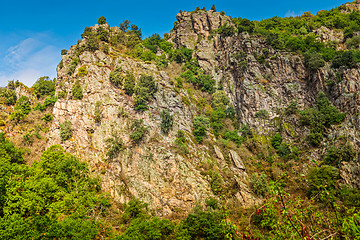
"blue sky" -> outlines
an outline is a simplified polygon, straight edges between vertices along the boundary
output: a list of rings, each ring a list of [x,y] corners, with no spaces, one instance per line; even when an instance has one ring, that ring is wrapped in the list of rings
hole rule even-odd
[[[214,3],[218,11],[225,11],[226,15],[247,18],[253,20],[259,20],[275,16],[293,16],[301,14],[306,11],[310,11],[314,14],[323,9],[327,10],[338,6],[347,1],[335,0],[304,0],[300,1],[278,0],[259,0],[255,1],[247,0],[223,0],[201,1],[192,0],[172,1],[113,1],[101,0],[73,1],[66,0],[60,1],[26,0],[2,0],[0,8],[0,86],[6,85],[9,80],[19,80],[30,87],[40,76],[56,77],[56,67],[61,59],[60,49],[68,49],[75,44],[86,26],[91,26],[97,23],[98,17],[105,16],[110,26],[116,26],[124,20],[127,19],[141,28],[145,37],[155,33],[163,34],[170,31],[176,18],[176,14],[181,10],[192,11],[197,7],[209,9]]]

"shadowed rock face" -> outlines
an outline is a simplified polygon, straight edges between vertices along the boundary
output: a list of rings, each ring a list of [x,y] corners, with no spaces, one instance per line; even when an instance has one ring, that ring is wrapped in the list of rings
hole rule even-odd
[[[103,186],[117,201],[125,202],[134,196],[149,203],[159,216],[169,215],[188,211],[198,202],[202,202],[209,197],[216,197],[211,189],[211,177],[205,173],[203,166],[207,164],[228,173],[236,191],[226,196],[245,206],[250,206],[260,201],[249,191],[246,167],[250,160],[246,158],[245,149],[231,150],[231,151],[214,146],[216,140],[210,132],[205,145],[197,145],[192,134],[192,122],[197,110],[194,102],[187,104],[184,100],[184,96],[189,97],[185,89],[175,91],[168,72],[159,70],[156,66],[126,57],[110,48],[110,55],[98,50],[93,53],[86,51],[79,56],[79,63],[71,76],[67,74],[76,50],[74,45],[62,59],[63,67],[58,69],[57,92],[65,91],[67,95],[66,99],[58,99],[53,110],[54,120],[48,135],[48,146],[55,144],[62,144],[67,150],[88,162],[92,170],[101,177]],[[358,125],[358,120],[355,116],[359,111],[360,74],[358,69],[345,70],[342,81],[337,81],[334,73],[328,65],[316,72],[307,71],[301,56],[272,49],[263,38],[243,33],[239,35],[223,37],[213,32],[224,24],[233,25],[230,17],[224,16],[217,12],[200,10],[196,13],[182,12],[177,15],[177,21],[170,35],[170,40],[178,49],[182,46],[194,49],[193,57],[197,59],[201,67],[216,80],[217,84],[222,85],[236,111],[239,123],[247,123],[256,131],[262,134],[269,134],[277,129],[277,124],[281,123],[284,109],[292,100],[296,100],[300,107],[310,106],[314,101],[319,90],[330,90],[329,99],[341,110],[351,113],[346,121]],[[120,67],[124,75],[129,70],[138,79],[141,74],[152,75],[158,84],[158,90],[149,104],[149,110],[142,112],[135,111],[133,97],[128,96],[109,82],[109,75],[112,70]],[[129,138],[132,122],[136,119],[142,119],[147,130],[145,137],[140,143],[135,143]],[[123,140],[123,148],[114,159],[108,160],[106,156],[106,142],[107,138],[118,138]],[[174,126],[168,135],[161,132],[160,123],[160,114],[166,108],[174,117]],[[342,176],[345,182],[355,185],[358,166],[343,165]],[[71,139],[61,143],[60,139],[60,124],[67,120],[71,121],[73,131]],[[341,130],[330,129],[330,135],[346,134],[357,144],[358,134],[354,129],[345,124]],[[185,155],[174,143],[179,129],[185,132],[189,153]],[[82,100],[72,100],[72,86],[77,79],[81,84],[84,96]],[[308,132],[297,129],[289,129],[284,127],[288,140],[295,136],[305,137]],[[265,122],[254,117],[259,110],[267,110],[270,120]],[[101,123],[95,123],[94,117],[96,102],[100,102],[101,116]],[[320,159],[320,152],[315,150],[306,154],[313,159]],[[78,76],[79,67],[84,67],[88,70],[86,76]],[[297,124],[295,119],[283,124]],[[82,40],[78,45],[84,45],[87,40]],[[258,59],[263,54],[264,62]],[[331,87],[328,81],[333,81]],[[128,114],[118,114],[124,111]],[[112,31],[118,31],[116,27]]]

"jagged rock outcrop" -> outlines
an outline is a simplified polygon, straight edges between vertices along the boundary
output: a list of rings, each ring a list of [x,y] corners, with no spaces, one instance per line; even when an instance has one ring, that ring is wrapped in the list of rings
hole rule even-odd
[[[210,134],[207,144],[196,144],[192,134],[192,122],[196,112],[195,107],[183,100],[188,98],[188,93],[183,89],[174,89],[169,72],[158,69],[155,65],[130,58],[111,48],[108,55],[99,50],[94,52],[84,51],[78,56],[79,62],[74,72],[69,75],[69,69],[77,50],[75,45],[62,59],[62,67],[58,69],[57,87],[56,92],[65,91],[67,97],[56,102],[53,110],[54,120],[48,135],[48,145],[61,144],[69,151],[86,160],[94,171],[100,174],[104,186],[119,202],[125,202],[135,195],[149,203],[158,215],[168,215],[190,210],[195,204],[209,197],[214,197],[211,184],[210,168],[207,173],[202,166],[207,165],[230,173],[230,178],[237,191],[229,196],[242,205],[249,206],[261,201],[249,191],[247,169],[248,159],[242,158],[241,149],[229,150],[214,146],[216,138]],[[222,85],[236,111],[239,123],[246,123],[258,133],[269,136],[282,125],[289,141],[294,137],[305,138],[307,130],[292,129],[291,125],[296,124],[296,119],[290,122],[283,122],[284,108],[295,100],[301,108],[311,106],[320,90],[327,92],[332,102],[343,111],[351,113],[343,125],[329,130],[328,139],[339,134],[350,136],[358,149],[359,135],[351,125],[358,125],[359,101],[360,74],[358,69],[344,70],[340,81],[328,64],[317,71],[307,69],[301,56],[271,48],[263,38],[243,33],[225,37],[214,31],[224,24],[233,25],[230,17],[224,16],[217,12],[200,10],[196,12],[180,12],[169,40],[178,48],[183,46],[194,50],[193,55],[207,74],[211,74],[218,86]],[[142,112],[134,110],[134,99],[112,84],[109,80],[109,73],[116,68],[121,68],[122,73],[131,72],[138,78],[141,74],[152,75],[158,84],[158,90],[149,104],[149,110]],[[134,119],[142,119],[147,129],[146,137],[138,145],[128,137]],[[115,159],[106,159],[107,138],[118,138],[123,140],[123,149]],[[174,128],[167,134],[161,133],[160,122],[160,112],[166,108],[174,117]],[[358,167],[344,164],[341,169],[343,178],[346,183],[356,186]],[[183,154],[174,144],[178,130],[185,131],[189,154]],[[60,124],[70,119],[72,126],[72,138],[62,143],[60,137]],[[72,86],[78,80],[83,88],[83,100],[72,100]],[[312,150],[305,154],[310,159],[318,160],[323,153],[318,150]],[[95,109],[97,101],[101,109],[101,123],[95,122]],[[259,119],[255,114],[262,109],[269,113],[269,120]],[[86,75],[79,74],[79,68],[86,69]],[[80,47],[86,44],[86,39],[78,43]]]

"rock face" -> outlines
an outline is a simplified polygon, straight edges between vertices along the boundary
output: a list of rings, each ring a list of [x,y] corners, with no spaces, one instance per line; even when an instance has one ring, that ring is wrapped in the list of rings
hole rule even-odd
[[[182,97],[187,91],[175,92],[170,82],[170,78],[165,71],[160,71],[155,65],[142,62],[118,55],[111,57],[98,50],[93,53],[86,51],[79,56],[79,64],[72,75],[67,74],[77,47],[73,46],[63,58],[63,67],[58,69],[58,77],[56,93],[63,91],[67,93],[66,99],[59,99],[53,109],[54,120],[48,135],[48,146],[55,144],[60,144],[68,151],[87,161],[93,171],[100,174],[104,188],[118,201],[125,202],[135,196],[149,203],[159,216],[181,213],[185,213],[198,203],[210,197],[216,197],[211,189],[210,178],[199,166],[209,161],[216,161],[211,146],[198,145],[194,141],[192,135],[192,117],[195,113],[194,106],[184,104]],[[133,98],[125,94],[123,90],[116,88],[109,80],[109,73],[116,68],[121,68],[124,74],[128,71],[133,73],[137,78],[142,74],[153,76],[158,84],[158,90],[149,104],[149,110],[143,112],[134,110]],[[234,199],[244,205],[250,205],[259,200],[252,195],[247,185],[247,175],[244,170],[222,161],[221,167],[230,171],[235,177],[238,184],[237,194],[232,195]],[[147,130],[145,137],[140,143],[136,144],[129,138],[132,122],[136,119],[142,119]],[[117,138],[123,140],[123,149],[115,159],[109,161],[106,156],[107,146],[106,142],[107,138]],[[168,135],[161,132],[160,123],[160,114],[166,108],[174,117],[174,126]],[[175,141],[178,130],[185,132],[189,152],[186,156],[175,146]],[[72,138],[62,143],[59,135],[61,131],[60,124],[68,120],[72,123]],[[83,91],[83,100],[72,100],[72,86],[75,81],[79,81]],[[98,102],[101,110],[101,123],[95,123],[95,107]],[[86,68],[87,72],[86,76],[79,76],[78,71],[80,67]],[[84,39],[79,45],[86,44]],[[221,164],[216,162],[215,167]]]
[[[63,91],[67,93],[67,97],[56,102],[53,110],[54,120],[48,135],[48,145],[61,144],[69,151],[86,160],[94,171],[100,175],[104,186],[118,202],[127,202],[133,195],[149,203],[159,216],[168,215],[190,210],[195,204],[209,197],[216,197],[211,189],[211,176],[200,167],[211,162],[213,167],[225,172],[230,172],[236,186],[236,192],[229,196],[239,204],[250,206],[260,201],[249,190],[246,169],[247,159],[242,159],[239,151],[222,149],[215,145],[215,137],[210,134],[208,138],[209,144],[197,145],[192,136],[192,120],[196,113],[196,107],[184,100],[191,97],[184,89],[174,89],[168,72],[159,70],[155,65],[132,59],[110,49],[110,55],[98,50],[93,53],[86,51],[79,55],[79,63],[73,73],[69,75],[68,70],[76,52],[76,45],[62,59],[63,67],[58,69],[57,93]],[[290,128],[288,123],[282,121],[283,109],[295,100],[300,107],[311,106],[320,90],[327,91],[332,102],[343,111],[351,112],[345,124],[334,132],[349,136],[358,144],[359,134],[348,124],[359,125],[358,119],[354,117],[359,111],[360,74],[359,69],[344,70],[342,81],[337,80],[336,75],[328,65],[316,72],[312,72],[306,69],[300,56],[272,49],[264,39],[244,33],[234,36],[224,37],[213,32],[225,23],[232,25],[231,19],[216,12],[201,10],[193,13],[182,12],[177,15],[177,21],[169,39],[177,48],[184,47],[194,49],[193,57],[197,59],[201,67],[216,80],[217,85],[222,85],[236,111],[239,123],[246,123],[257,132],[265,135],[274,132],[281,123],[289,137],[300,136],[304,137],[306,133]],[[130,70],[138,79],[141,74],[152,75],[158,84],[158,90],[149,104],[149,110],[143,112],[135,111],[133,99],[109,82],[109,73],[116,68],[121,68],[123,73]],[[142,119],[148,131],[141,143],[136,144],[129,138],[132,122],[136,119]],[[106,141],[109,137],[123,140],[123,149],[114,160],[108,160],[106,156]],[[160,123],[160,112],[166,108],[174,117],[174,126],[168,135],[161,132]],[[346,183],[356,186],[358,166],[343,165],[342,170]],[[72,125],[72,138],[64,142],[60,141],[60,124],[69,119]],[[184,154],[174,143],[179,129],[185,132],[188,149],[188,154]],[[84,96],[82,100],[72,100],[72,86],[75,81],[80,81]],[[269,112],[269,120],[256,118],[256,114],[260,109]],[[95,123],[95,108],[97,101],[101,111],[101,123]],[[320,155],[316,152],[308,152],[309,158],[318,159]],[[80,67],[86,68],[87,73],[84,77],[78,73]],[[86,44],[84,39],[78,46]]]

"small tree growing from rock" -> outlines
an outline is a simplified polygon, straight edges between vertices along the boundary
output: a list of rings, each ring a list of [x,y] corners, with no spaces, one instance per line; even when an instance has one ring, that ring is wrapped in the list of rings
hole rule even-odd
[[[101,24],[106,24],[106,18],[104,16],[100,16],[102,17],[99,17],[98,22],[98,24],[103,25]]]

